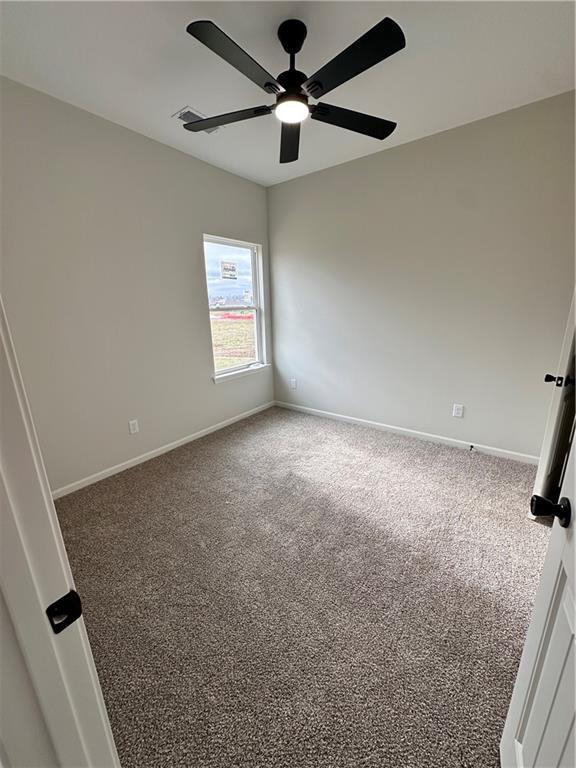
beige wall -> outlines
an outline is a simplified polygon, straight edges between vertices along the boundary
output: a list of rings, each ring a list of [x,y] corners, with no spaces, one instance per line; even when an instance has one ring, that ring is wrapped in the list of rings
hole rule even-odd
[[[573,94],[565,94],[270,188],[269,193],[269,231],[272,257],[276,399],[328,411],[533,455],[539,452],[550,389],[542,381],[544,373],[555,369],[574,284],[574,139]],[[458,420],[451,416],[452,403],[465,404],[465,418]],[[298,390],[289,390],[289,377],[297,377]]]
[[[267,258],[266,192],[263,188],[81,110],[5,79],[2,83],[2,153],[3,209],[2,232],[2,291],[52,488],[59,488],[270,401],[273,397],[271,369],[216,386],[211,380],[212,364],[207,298],[203,268],[202,237],[204,232],[263,244]],[[130,437],[127,420],[138,417],[141,433]]]
[[[268,218],[265,189],[24,86],[6,80],[2,82],[2,289],[52,488],[59,488],[266,403],[274,397],[269,369],[222,385],[213,385],[209,326],[202,260],[203,232],[264,243],[269,225],[272,251],[276,396],[278,400],[529,454],[538,454],[549,393],[541,377],[555,366],[573,282],[573,95],[560,96],[273,187],[268,192]],[[450,416],[454,401],[466,405],[464,420]],[[138,417],[141,433],[130,437],[127,422]],[[299,380],[296,392],[287,387],[290,376]]]

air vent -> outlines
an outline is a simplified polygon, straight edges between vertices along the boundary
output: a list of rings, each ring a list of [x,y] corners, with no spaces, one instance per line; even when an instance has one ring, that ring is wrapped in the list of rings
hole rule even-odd
[[[202,119],[208,116],[188,106],[185,106],[175,113],[170,117],[179,119],[184,123],[191,122],[198,119]],[[220,127],[208,128],[202,132],[211,133],[218,131]]]

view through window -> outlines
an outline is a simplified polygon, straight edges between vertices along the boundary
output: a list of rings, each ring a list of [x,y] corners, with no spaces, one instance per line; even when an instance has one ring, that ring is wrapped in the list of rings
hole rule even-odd
[[[261,308],[259,284],[260,261],[260,250],[258,246],[205,236],[204,249],[215,374],[242,369],[263,361],[261,337]]]

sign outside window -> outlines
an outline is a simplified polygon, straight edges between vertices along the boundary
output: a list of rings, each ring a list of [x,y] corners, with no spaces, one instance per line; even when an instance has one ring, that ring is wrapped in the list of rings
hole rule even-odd
[[[238,267],[237,263],[229,261],[220,261],[220,267],[221,279],[238,280]]]

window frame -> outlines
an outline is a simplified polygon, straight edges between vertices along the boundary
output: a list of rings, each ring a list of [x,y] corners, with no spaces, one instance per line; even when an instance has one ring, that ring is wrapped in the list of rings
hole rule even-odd
[[[211,322],[211,312],[227,312],[231,310],[249,310],[254,312],[255,342],[256,360],[247,364],[216,370],[216,362],[214,354],[214,344],[210,321],[210,336],[212,352],[213,366],[212,380],[216,383],[247,374],[270,366],[267,360],[266,325],[263,268],[262,244],[255,243],[203,233],[202,248],[206,291],[209,317]],[[210,307],[210,300],[208,290],[208,277],[206,269],[206,259],[205,246],[206,242],[217,244],[237,247],[250,250],[251,256],[252,278],[252,296],[253,300],[251,305],[228,305],[214,308]]]

